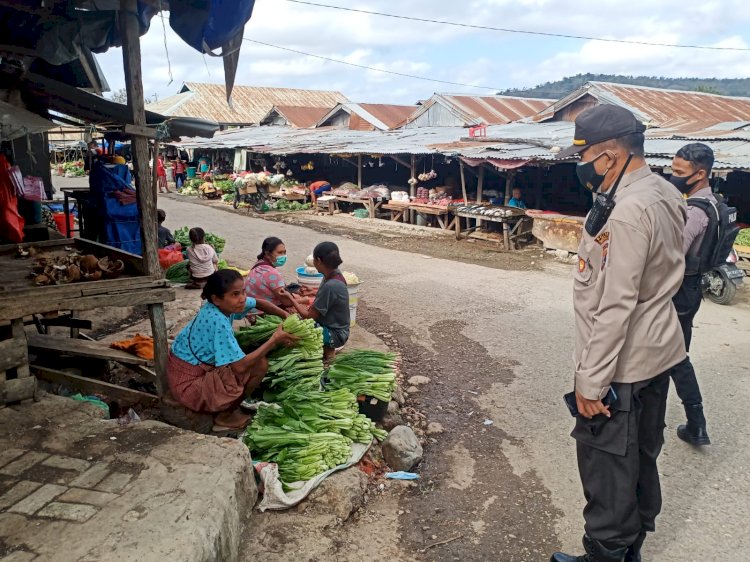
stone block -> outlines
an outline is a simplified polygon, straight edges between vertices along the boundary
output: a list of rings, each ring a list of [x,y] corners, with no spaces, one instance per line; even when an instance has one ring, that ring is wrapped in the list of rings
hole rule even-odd
[[[90,505],[68,503],[52,502],[37,513],[38,516],[71,521],[82,523],[88,520],[97,513],[98,509]]]
[[[53,484],[46,484],[7,510],[11,512],[27,515],[33,515],[47,504],[61,494],[66,491],[66,487]]]
[[[422,460],[423,450],[414,432],[409,427],[401,425],[394,428],[386,439],[382,445],[383,456],[387,464],[395,471],[409,471]]]
[[[0,562],[30,562],[38,557],[35,553],[25,551],[15,551],[0,559]]]
[[[40,483],[24,480],[22,480],[16,484],[0,497],[0,510],[3,510],[15,504],[43,485]]]
[[[69,483],[71,487],[91,488],[95,487],[100,482],[110,473],[110,466],[106,463],[97,463],[89,468],[88,470]]]
[[[2,450],[0,452],[0,467],[4,466],[24,453],[24,450],[20,449],[11,448]]]
[[[71,488],[57,499],[62,502],[88,504],[100,507],[102,507],[115,500],[120,496],[110,493],[78,488]]]
[[[18,476],[27,470],[45,459],[49,456],[47,453],[43,453],[32,451],[30,451],[25,454],[0,469],[0,473],[10,476]]]
[[[60,469],[81,472],[85,471],[89,468],[90,463],[82,459],[59,455],[53,455],[42,461],[44,465]]]
[[[132,477],[128,474],[115,472],[111,474],[96,486],[97,489],[106,492],[117,493],[121,492],[130,481]]]

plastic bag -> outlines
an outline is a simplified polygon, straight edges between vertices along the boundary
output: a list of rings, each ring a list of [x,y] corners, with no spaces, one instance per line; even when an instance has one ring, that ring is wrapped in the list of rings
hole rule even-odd
[[[161,268],[165,270],[174,265],[183,261],[183,257],[182,252],[178,249],[170,249],[164,248],[158,250],[159,261]]]
[[[22,197],[27,200],[32,201],[40,201],[46,198],[46,194],[43,181],[40,177],[30,176],[23,177],[23,190]]]
[[[8,169],[8,173],[10,177],[11,182],[15,190],[16,197],[22,197],[24,192],[24,180],[21,172],[19,166],[13,166]]]

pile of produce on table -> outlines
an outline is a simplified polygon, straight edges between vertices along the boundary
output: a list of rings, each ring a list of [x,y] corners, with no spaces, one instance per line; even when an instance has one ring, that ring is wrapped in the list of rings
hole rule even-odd
[[[226,243],[225,239],[209,232],[205,232],[205,242],[214,248],[217,254],[221,254],[223,251]],[[175,230],[173,234],[176,242],[180,243],[184,247],[191,247],[191,242],[189,236],[190,227],[185,226]]]
[[[77,160],[79,161],[66,162],[62,164],[62,169],[64,177],[80,177],[85,176],[84,162],[81,160]]]
[[[735,240],[735,244],[745,246],[750,246],[750,228],[746,228],[741,230],[740,230]]]
[[[243,350],[248,351],[267,341],[281,324],[284,330],[298,337],[299,341],[293,348],[278,348],[268,356],[269,364],[268,374],[264,381],[266,389],[264,396],[265,404],[261,404],[252,423],[245,431],[243,441],[249,448],[254,459],[278,464],[280,478],[286,489],[293,483],[307,480],[348,461],[352,453],[351,446],[353,442],[367,444],[375,437],[382,441],[388,433],[377,428],[370,419],[359,413],[356,391],[348,388],[341,380],[352,374],[346,371],[361,362],[363,375],[352,387],[360,390],[364,388],[384,398],[390,383],[395,385],[395,375],[389,380],[386,371],[392,372],[395,356],[376,352],[353,352],[344,355],[336,376],[338,387],[321,388],[321,379],[324,373],[322,330],[311,320],[302,320],[294,314],[283,321],[273,316],[266,315],[256,319],[255,324],[241,329],[234,334]]]

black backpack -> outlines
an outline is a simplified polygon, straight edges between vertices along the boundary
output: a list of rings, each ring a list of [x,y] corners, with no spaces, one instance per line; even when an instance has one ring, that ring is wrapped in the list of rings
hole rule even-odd
[[[725,263],[732,250],[736,238],[740,230],[737,224],[737,209],[729,206],[720,195],[716,195],[717,203],[705,198],[700,197],[687,199],[687,205],[702,209],[708,217],[708,225],[698,253],[698,258],[692,260],[688,257],[686,265],[687,273],[698,273],[703,274]]]

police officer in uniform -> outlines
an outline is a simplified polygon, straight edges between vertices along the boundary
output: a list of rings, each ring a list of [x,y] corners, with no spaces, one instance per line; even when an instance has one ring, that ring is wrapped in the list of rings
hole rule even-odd
[[[670,370],[686,357],[684,341],[672,298],[682,282],[684,267],[682,244],[687,206],[675,186],[651,172],[644,158],[644,126],[626,109],[610,105],[599,105],[580,114],[576,120],[574,144],[557,155],[562,158],[578,153],[577,175],[584,186],[598,194],[586,221],[574,273],[575,347],[575,390],[568,407],[577,415],[572,437],[576,439],[579,472],[586,500],[584,546],[585,554],[578,556],[554,553],[551,562],[615,562],[640,560],[640,550],[647,533],[655,530],[655,519],[662,507],[657,461],[663,442],[663,434]]]
[[[693,320],[699,309],[702,299],[700,264],[701,260],[700,251],[709,220],[707,215],[701,208],[688,205],[686,225],[684,231],[683,250],[686,255],[686,269],[682,285],[673,300],[682,328],[686,349],[690,349]],[[714,159],[712,148],[702,143],[692,143],[680,148],[673,160],[671,181],[679,191],[688,197],[705,198],[715,204],[717,200],[712,193],[709,181]],[[677,436],[684,441],[696,446],[709,445],[710,441],[706,428],[706,422],[703,410],[703,401],[694,368],[689,357],[676,366],[671,375],[678,395],[682,401],[688,422],[677,427]]]

